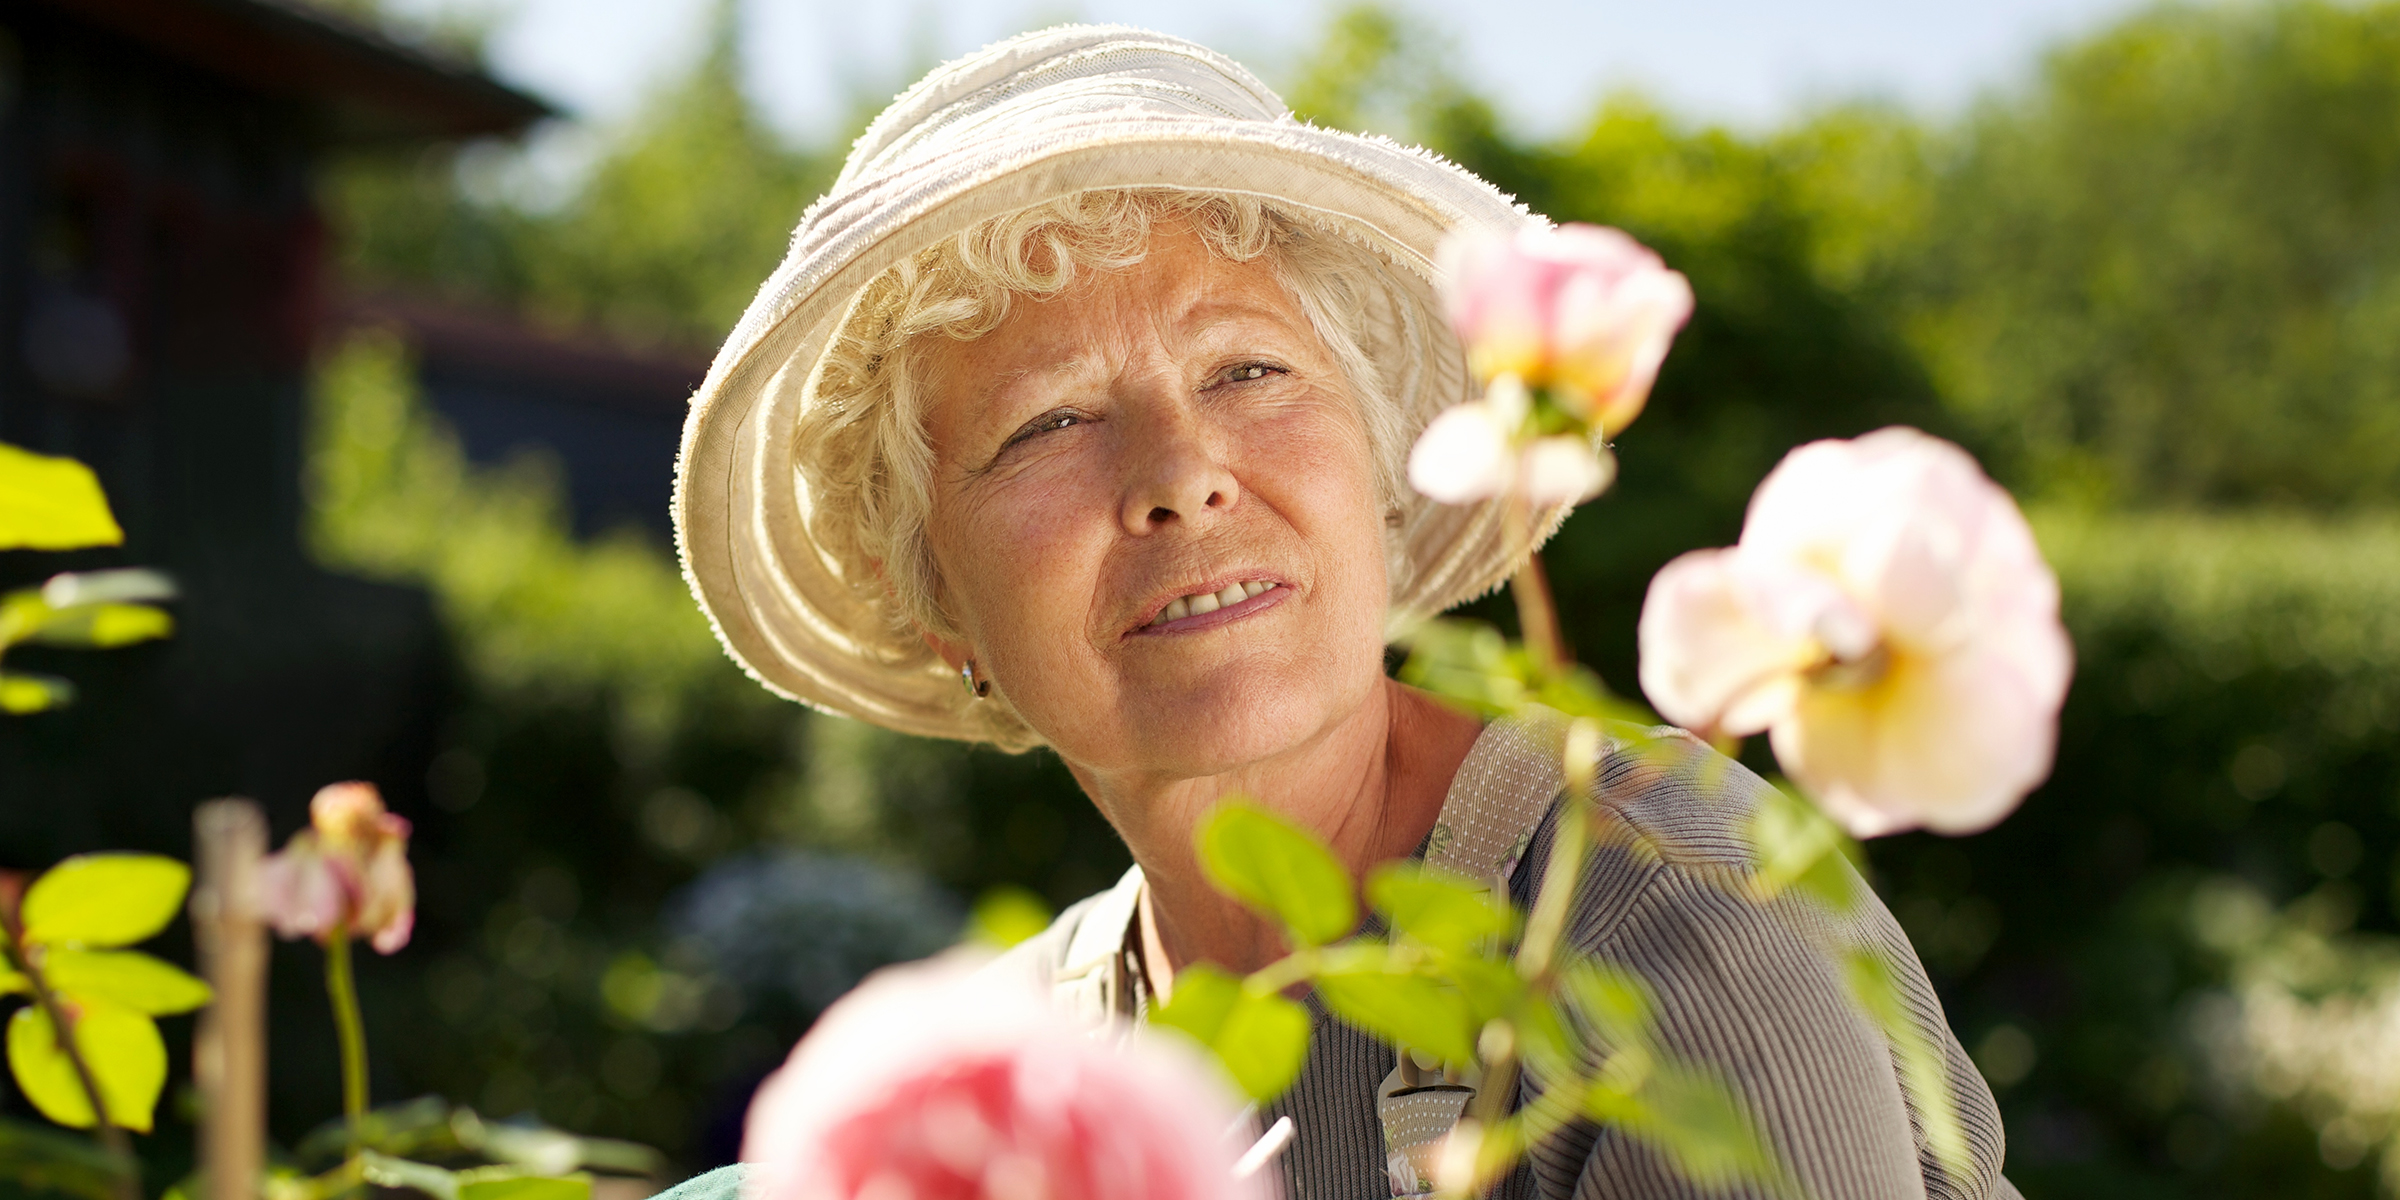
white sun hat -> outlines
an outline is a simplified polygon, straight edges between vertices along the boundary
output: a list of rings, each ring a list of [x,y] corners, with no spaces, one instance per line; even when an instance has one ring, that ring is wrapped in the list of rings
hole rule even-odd
[[[954,671],[892,642],[886,619],[853,585],[871,565],[837,561],[813,540],[805,520],[810,484],[796,463],[793,429],[814,403],[819,361],[865,287],[889,268],[983,221],[1082,191],[1147,187],[1248,194],[1296,217],[1332,228],[1378,254],[1423,312],[1437,313],[1435,247],[1452,230],[1510,231],[1543,220],[1474,175],[1423,150],[1301,123],[1269,88],[1231,60],[1183,39],[1122,27],[1066,26],[1015,37],[940,67],[894,101],[857,141],[836,183],[801,219],[788,254],[732,331],[692,402],[679,457],[673,513],[686,578],[729,653],[770,690],[822,709],[912,734],[971,739],[989,736]],[[1409,494],[1395,520],[1407,568],[1395,578],[1391,630],[1490,591],[1522,563],[1498,503],[1449,507]],[[1441,409],[1474,397],[1457,339],[1438,327],[1385,331],[1409,358],[1391,401],[1404,407],[1411,439]],[[1537,515],[1542,537],[1564,519],[1564,507]],[[1370,327],[1368,357],[1389,364]]]

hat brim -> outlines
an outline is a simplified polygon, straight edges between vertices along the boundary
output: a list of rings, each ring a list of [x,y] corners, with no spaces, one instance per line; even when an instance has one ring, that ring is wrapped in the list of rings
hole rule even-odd
[[[806,484],[795,464],[792,431],[811,394],[814,369],[860,293],[883,272],[934,244],[989,219],[1085,190],[1155,188],[1248,194],[1294,214],[1319,217],[1382,255],[1434,312],[1435,249],[1444,236],[1461,229],[1511,230],[1540,219],[1471,174],[1423,150],[1295,122],[1145,115],[1047,123],[1029,132],[988,131],[971,163],[940,160],[897,171],[828,197],[804,221],[790,256],[763,288],[694,396],[678,463],[673,519],[687,579],[728,652],[760,683],[789,698],[906,733],[971,740],[980,736],[955,676],[936,668],[902,666],[876,650],[883,620],[812,540],[805,520]],[[1414,570],[1391,610],[1394,629],[1493,590],[1521,564],[1526,547],[1507,535],[1501,503],[1445,506],[1411,495],[1398,528]],[[1411,434],[1443,406],[1470,398],[1455,367],[1456,342],[1441,330],[1462,386],[1409,415]],[[1545,540],[1569,510],[1562,505],[1536,514],[1533,545]]]

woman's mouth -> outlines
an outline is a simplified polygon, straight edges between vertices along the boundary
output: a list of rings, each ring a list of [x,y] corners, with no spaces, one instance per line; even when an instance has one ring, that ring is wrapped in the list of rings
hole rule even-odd
[[[1178,632],[1208,628],[1244,617],[1281,601],[1289,588],[1273,580],[1251,580],[1228,584],[1215,592],[1199,592],[1173,599],[1136,633]]]

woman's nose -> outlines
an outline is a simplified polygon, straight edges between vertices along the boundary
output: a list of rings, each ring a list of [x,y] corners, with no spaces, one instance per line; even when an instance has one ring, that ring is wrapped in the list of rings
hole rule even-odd
[[[1240,486],[1190,408],[1176,405],[1178,410],[1159,414],[1152,420],[1140,422],[1134,433],[1139,442],[1122,502],[1121,521],[1127,532],[1141,537],[1179,523],[1198,529],[1237,504]]]

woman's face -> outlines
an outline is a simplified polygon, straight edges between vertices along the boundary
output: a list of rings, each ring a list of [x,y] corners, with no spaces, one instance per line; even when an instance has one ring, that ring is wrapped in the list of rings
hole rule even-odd
[[[999,327],[971,342],[937,342],[926,364],[926,426],[936,461],[929,535],[946,602],[966,640],[942,648],[976,664],[1070,764],[1183,778],[1219,774],[1296,747],[1362,706],[1380,684],[1387,589],[1381,518],[1368,439],[1339,366],[1266,262],[1224,262],[1186,231],[1154,235],[1144,262],[1121,273],[1086,272],[1060,297],[1015,303]]]

